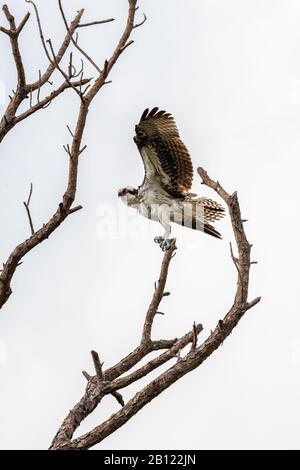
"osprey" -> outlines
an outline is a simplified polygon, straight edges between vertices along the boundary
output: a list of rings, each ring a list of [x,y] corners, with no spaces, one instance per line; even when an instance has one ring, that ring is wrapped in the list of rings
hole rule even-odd
[[[215,201],[205,198],[197,198],[195,194],[190,193],[193,176],[193,166],[188,150],[180,138],[176,124],[171,114],[155,107],[150,112],[147,108],[141,116],[140,121],[135,127],[136,134],[134,139],[143,160],[145,175],[142,184],[136,189],[132,187],[127,187],[119,190],[118,195],[126,205],[135,209],[143,216],[161,223],[165,230],[164,236],[155,237],[154,241],[159,244],[163,251],[169,250],[171,243],[170,239],[171,227],[171,221],[186,227],[202,231],[216,238],[221,238],[221,234],[209,223],[218,220],[224,216],[224,208]]]

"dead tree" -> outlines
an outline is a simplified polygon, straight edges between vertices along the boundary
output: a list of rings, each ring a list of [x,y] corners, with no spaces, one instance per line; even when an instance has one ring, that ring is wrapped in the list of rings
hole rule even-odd
[[[246,312],[253,307],[260,301],[260,296],[249,302],[248,295],[249,277],[251,262],[250,256],[251,246],[246,238],[237,193],[230,194],[224,190],[220,183],[211,179],[202,167],[197,170],[203,183],[217,192],[227,205],[239,256],[234,256],[231,244],[230,253],[237,271],[237,285],[235,297],[231,308],[218,323],[215,328],[205,340],[198,345],[198,337],[203,329],[203,325],[194,323],[190,331],[181,337],[169,340],[153,340],[151,335],[153,322],[158,312],[159,304],[163,297],[169,295],[165,290],[169,266],[176,249],[176,241],[173,240],[170,250],[165,253],[162,263],[159,279],[155,286],[155,290],[146,315],[139,345],[115,365],[104,371],[97,352],[91,351],[96,375],[90,376],[86,371],[82,372],[87,381],[86,389],[84,395],[78,403],[73,407],[64,420],[52,442],[50,449],[55,450],[85,450],[101,442],[123,425],[140,410],[157,396],[185,375],[202,364],[227,338]],[[121,405],[121,409],[115,413],[108,419],[84,435],[73,439],[74,433],[84,419],[95,410],[102,400],[107,394],[112,394]],[[138,392],[125,404],[120,391],[126,387],[144,377],[162,365],[173,360],[173,364]],[[128,372],[152,351],[165,350],[161,354],[136,370]],[[182,353],[185,347],[189,347],[187,351]]]
[[[118,429],[153,399],[185,375],[202,364],[227,338],[246,312],[260,301],[260,297],[248,302],[249,273],[252,262],[250,256],[251,246],[246,238],[237,193],[230,194],[224,190],[220,183],[211,179],[203,168],[197,169],[203,183],[217,192],[227,205],[238,252],[236,257],[230,244],[231,257],[237,271],[237,286],[232,306],[204,341],[199,342],[199,336],[203,329],[203,325],[194,323],[190,331],[179,338],[152,340],[152,327],[162,298],[171,294],[165,290],[170,263],[176,251],[176,240],[172,241],[171,248],[164,255],[159,276],[150,305],[147,311],[139,343],[135,349],[113,366],[105,370],[96,351],[91,352],[95,372],[92,376],[88,372],[82,371],[87,382],[84,395],[68,414],[59,428],[50,446],[50,450],[83,450],[88,449],[101,442]],[[73,132],[67,125],[71,138],[71,143],[64,146],[69,159],[69,171],[67,187],[56,210],[44,226],[35,231],[30,208],[32,193],[32,185],[27,200],[24,204],[28,217],[30,232],[29,238],[18,245],[9,256],[0,274],[0,309],[11,295],[11,282],[14,274],[26,254],[48,238],[64,221],[68,216],[82,208],[78,205],[73,206],[76,195],[79,157],[87,146],[82,143],[89,108],[94,98],[108,81],[109,73],[124,50],[134,42],[130,38],[134,28],[142,25],[146,20],[146,15],[140,23],[135,23],[137,0],[128,0],[128,13],[126,25],[122,35],[110,58],[101,67],[80,47],[77,33],[80,28],[109,22],[113,19],[82,23],[83,10],[78,11],[73,21],[68,23],[60,0],[58,4],[66,29],[66,35],[59,50],[55,53],[51,40],[45,40],[38,10],[35,4],[30,0],[25,1],[31,3],[35,12],[41,42],[49,62],[48,68],[43,72],[39,71],[37,82],[27,84],[18,38],[30,17],[28,12],[18,26],[6,5],[3,10],[8,22],[8,28],[0,27],[1,31],[9,37],[17,74],[17,83],[0,124],[0,142],[20,122],[46,107],[67,89],[72,90],[78,98],[79,104],[76,128]],[[84,419],[93,412],[105,396],[110,394],[114,396],[121,408],[108,419],[80,437],[74,438],[74,434]],[[125,404],[120,391],[172,360],[170,367],[141,389]],[[79,69],[74,65],[73,53],[69,54],[69,62],[67,70],[62,69],[61,62],[71,45],[98,72],[95,79],[84,77],[84,61]],[[54,85],[50,80],[55,71],[59,71],[63,81],[48,95],[41,97],[47,84]],[[157,351],[163,351],[154,358],[132,371],[148,354]],[[19,107],[26,99],[30,102],[27,110],[18,114]]]
[[[95,97],[105,85],[109,83],[109,74],[121,55],[133,42],[130,38],[132,31],[145,22],[135,23],[135,19],[137,8],[137,0],[128,0],[128,15],[124,30],[110,58],[104,61],[103,67],[99,67],[93,59],[79,46],[78,32],[80,28],[87,28],[94,25],[112,22],[113,18],[85,23],[81,22],[85,9],[79,10],[71,23],[67,22],[61,0],[57,1],[66,30],[66,34],[58,51],[54,51],[51,39],[46,40],[43,32],[41,19],[36,4],[31,0],[25,0],[33,6],[36,17],[41,44],[50,63],[44,72],[38,71],[38,79],[33,83],[27,83],[19,41],[19,37],[30,17],[29,11],[24,17],[18,26],[7,5],[3,5],[3,11],[8,23],[8,27],[0,27],[0,31],[8,36],[15,65],[17,77],[17,83],[9,98],[9,103],[0,122],[0,143],[16,125],[36,112],[45,109],[51,102],[68,89],[72,90],[78,97],[78,114],[74,132],[67,126],[71,136],[71,142],[63,147],[69,159],[69,169],[67,185],[56,210],[44,225],[38,229],[34,230],[33,218],[30,212],[30,204],[32,193],[32,187],[27,201],[24,205],[28,216],[30,229],[30,237],[18,244],[4,263],[0,275],[0,309],[6,303],[12,293],[11,284],[15,272],[25,256],[38,245],[48,239],[51,234],[72,214],[83,208],[79,205],[74,206],[77,188],[78,164],[81,155],[87,146],[82,143],[89,109]],[[96,71],[96,78],[88,78],[84,76],[84,62],[81,58],[81,64],[79,68],[75,66],[73,52],[69,52],[69,63],[66,71],[61,65],[62,60],[69,51],[69,46],[73,46],[74,50],[83,57],[85,61],[90,63]],[[62,77],[62,83],[54,87],[53,91],[45,97],[41,97],[48,84],[52,85],[51,79],[55,71],[59,72]],[[18,114],[19,108],[24,102],[28,102],[28,109]]]

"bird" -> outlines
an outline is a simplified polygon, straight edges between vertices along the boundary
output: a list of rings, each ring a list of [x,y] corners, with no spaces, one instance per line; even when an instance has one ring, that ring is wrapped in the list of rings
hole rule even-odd
[[[198,198],[196,194],[190,192],[193,178],[193,166],[190,154],[180,137],[173,115],[154,106],[150,111],[148,107],[142,114],[139,122],[135,127],[135,135],[133,139],[142,158],[145,174],[142,184],[137,188],[129,186],[122,188],[118,191],[118,197],[128,206],[137,210],[140,215],[160,223],[165,230],[164,235],[155,237],[154,241],[159,244],[162,251],[167,251],[171,246],[171,223],[175,223],[195,230],[199,230],[221,240],[221,234],[210,224],[224,217],[224,208],[218,203],[206,197]]]

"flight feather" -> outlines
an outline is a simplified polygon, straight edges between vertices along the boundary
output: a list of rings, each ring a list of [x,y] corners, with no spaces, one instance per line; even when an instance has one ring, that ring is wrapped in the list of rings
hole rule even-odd
[[[145,178],[149,180],[159,177],[161,185],[171,196],[179,198],[185,197],[191,188],[193,176],[193,167],[190,155],[186,147],[180,138],[176,124],[171,114],[157,108],[151,110],[147,109],[143,112],[139,123],[135,126],[136,134],[134,138],[143,160],[145,169]]]

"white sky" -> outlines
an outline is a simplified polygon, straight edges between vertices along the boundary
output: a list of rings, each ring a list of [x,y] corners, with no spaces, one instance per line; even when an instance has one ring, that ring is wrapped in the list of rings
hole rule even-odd
[[[238,190],[249,239],[253,244],[253,259],[259,262],[252,269],[250,299],[262,294],[262,302],[247,314],[225,344],[198,369],[184,378],[153,401],[128,423],[96,448],[109,449],[155,448],[188,449],[299,449],[300,347],[298,222],[296,201],[298,197],[300,140],[300,5],[298,0],[189,0],[140,0],[140,13],[147,12],[148,22],[134,33],[135,44],[128,49],[110,76],[114,82],[102,91],[90,110],[84,141],[89,146],[81,158],[77,203],[84,205],[84,210],[70,217],[51,238],[28,255],[12,281],[13,294],[0,314],[0,445],[2,449],[46,449],[67,411],[82,397],[85,385],[81,370],[93,371],[89,351],[96,348],[107,368],[137,345],[143,320],[158,274],[162,254],[151,238],[161,232],[160,226],[140,218],[137,222],[118,201],[117,191],[120,187],[140,184],[143,174],[142,164],[132,139],[134,126],[145,107],[158,106],[174,114],[183,139],[190,150],[196,167],[201,165],[229,191]],[[69,91],[46,109],[13,129],[1,145],[0,165],[1,263],[5,260],[14,246],[28,235],[28,226],[22,202],[27,197],[30,181],[34,184],[32,211],[36,228],[46,221],[56,208],[66,183],[67,159],[61,147],[70,139],[65,124],[74,125],[79,100]],[[203,339],[231,305],[237,275],[229,255],[229,241],[234,239],[227,219],[217,225],[224,235],[222,243],[199,233],[175,227],[179,248],[172,265],[167,287],[173,294],[164,299],[160,309],[167,315],[157,318],[154,330],[155,338],[170,338],[186,333],[195,320],[204,324]],[[87,20],[116,17],[116,22],[80,32],[81,42],[101,64],[111,51],[123,27],[127,2],[120,0],[96,2],[89,0],[64,1],[69,17],[84,5]],[[38,78],[38,69],[46,65],[33,18],[20,39],[30,81]],[[39,0],[46,35],[57,45],[65,33],[55,3]],[[7,37],[0,35],[1,87],[8,94],[15,85],[15,74]],[[104,204],[129,221],[129,234],[120,240],[117,228],[103,239],[101,212]],[[93,415],[82,424],[79,432],[85,432],[118,409],[114,399],[107,397]],[[30,6],[21,0],[9,0],[9,5],[19,21]],[[195,177],[193,189],[199,194],[216,197]],[[133,386],[123,393],[127,401],[137,388]],[[139,237],[134,236],[134,226],[142,231]]]

